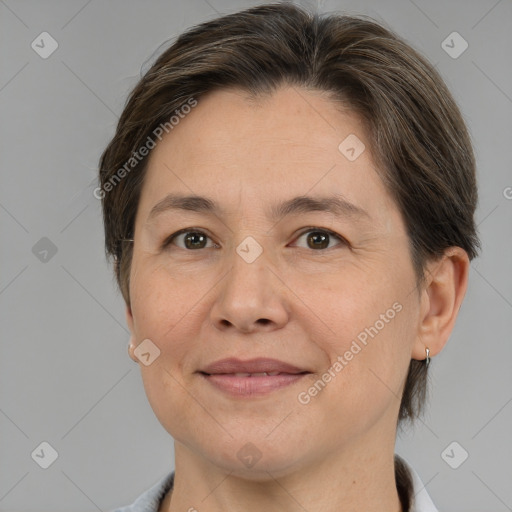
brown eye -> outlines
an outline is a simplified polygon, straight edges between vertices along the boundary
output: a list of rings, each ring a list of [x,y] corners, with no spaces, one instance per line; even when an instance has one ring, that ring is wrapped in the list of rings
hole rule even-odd
[[[310,229],[310,230],[302,233],[297,240],[299,240],[306,235],[307,248],[315,250],[320,250],[328,248],[330,244],[333,239],[337,240],[343,244],[345,241],[342,237],[330,231],[326,230],[314,229]]]
[[[187,249],[191,249],[204,248],[206,243],[207,237],[203,234],[194,232],[190,232],[185,234],[184,239],[184,243]]]
[[[189,230],[182,230],[168,237],[162,246],[166,247],[172,244],[176,245],[180,248],[187,250],[194,250],[207,248],[215,246],[215,244],[207,245],[209,238],[205,233],[198,231],[187,229]]]

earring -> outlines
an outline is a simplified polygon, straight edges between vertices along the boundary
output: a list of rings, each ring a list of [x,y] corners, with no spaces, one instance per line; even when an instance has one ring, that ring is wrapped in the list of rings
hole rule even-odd
[[[134,363],[137,363],[137,361],[133,360],[132,356],[131,355],[130,351],[132,347],[131,343],[129,343],[127,349],[128,347],[128,353],[130,358],[130,360],[131,358]]]
[[[426,354],[426,356],[425,363],[427,367],[429,366],[431,358],[430,357],[430,351],[428,347],[425,348]]]

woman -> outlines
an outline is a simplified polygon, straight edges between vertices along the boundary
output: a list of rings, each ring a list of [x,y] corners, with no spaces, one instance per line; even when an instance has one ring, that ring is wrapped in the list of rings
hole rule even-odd
[[[140,365],[147,397],[158,419],[175,441],[175,469],[131,505],[118,511],[238,510],[428,512],[436,509],[412,467],[394,453],[397,425],[418,417],[424,404],[428,364],[447,342],[466,291],[470,260],[476,256],[479,244],[473,217],[477,200],[473,152],[464,121],[450,93],[433,67],[398,37],[368,18],[313,15],[292,4],[259,6],[199,25],[184,33],[153,65],[132,92],[112,140],[101,157],[98,196],[102,198],[107,251],[114,259],[116,276],[126,304],[127,321],[131,332],[129,356]]]

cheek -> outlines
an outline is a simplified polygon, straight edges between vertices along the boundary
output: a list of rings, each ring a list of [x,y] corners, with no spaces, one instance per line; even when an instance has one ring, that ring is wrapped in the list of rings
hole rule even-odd
[[[359,270],[347,268],[346,272],[341,272],[308,282],[309,288],[298,282],[294,286],[298,296],[304,299],[311,312],[303,321],[307,322],[315,318],[313,322],[315,329],[321,327],[321,333],[326,344],[341,353],[348,349],[351,341],[358,338],[364,341],[364,337],[368,335],[365,330],[378,322],[379,332],[383,328],[380,316],[390,310],[385,320],[391,319],[397,313],[392,307],[397,300],[398,292],[382,280],[375,279],[376,272],[370,272],[366,269]],[[302,327],[307,331],[312,329],[305,322]]]
[[[171,274],[161,265],[140,264],[134,267],[130,284],[131,303],[137,337],[147,337],[162,341],[168,337],[172,337],[171,332],[187,317],[193,315],[194,307],[198,300],[204,293],[204,280],[199,278],[194,279],[189,276],[183,276],[179,273]]]
[[[303,327],[326,355],[324,371],[336,377],[325,376],[334,384],[328,384],[332,394],[330,399],[355,404],[363,408],[372,403],[393,400],[399,393],[409,365],[413,343],[415,339],[415,323],[418,313],[418,305],[415,294],[410,292],[411,275],[407,272],[388,274],[388,278],[375,279],[375,273],[356,273],[338,276],[316,294],[310,294],[308,303],[318,316],[314,324],[319,328],[313,331],[311,327],[311,313],[304,321]]]
[[[173,278],[162,267],[146,265],[134,266],[130,287],[135,333],[137,344],[148,337],[159,349],[161,354],[148,366],[140,365],[141,375],[147,398],[157,418],[170,434],[176,438],[181,438],[184,432],[190,432],[193,428],[186,414],[175,414],[175,411],[187,411],[190,407],[190,397],[184,390],[187,384],[183,379],[183,367],[190,367],[190,354],[198,353],[200,349],[196,344],[197,337],[194,333],[197,329],[199,320],[194,306],[203,294],[192,280],[185,281],[181,278]]]

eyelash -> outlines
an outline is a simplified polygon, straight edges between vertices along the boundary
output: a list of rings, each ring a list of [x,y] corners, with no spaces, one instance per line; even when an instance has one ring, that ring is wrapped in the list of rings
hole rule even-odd
[[[203,235],[212,241],[212,239],[203,229],[189,228],[185,228],[180,230],[166,238],[162,244],[162,249],[166,249],[181,234],[191,233]],[[310,226],[301,231],[301,232],[296,239],[300,238],[305,234],[312,232],[317,232],[327,234],[331,237],[336,238],[343,245],[348,246],[349,244],[345,238],[332,231],[327,229]],[[334,247],[330,247],[325,249],[309,249],[314,252],[323,252]],[[194,252],[194,250],[182,249],[189,252]],[[206,249],[216,248],[214,247],[207,247]],[[218,247],[218,243],[214,245]]]

